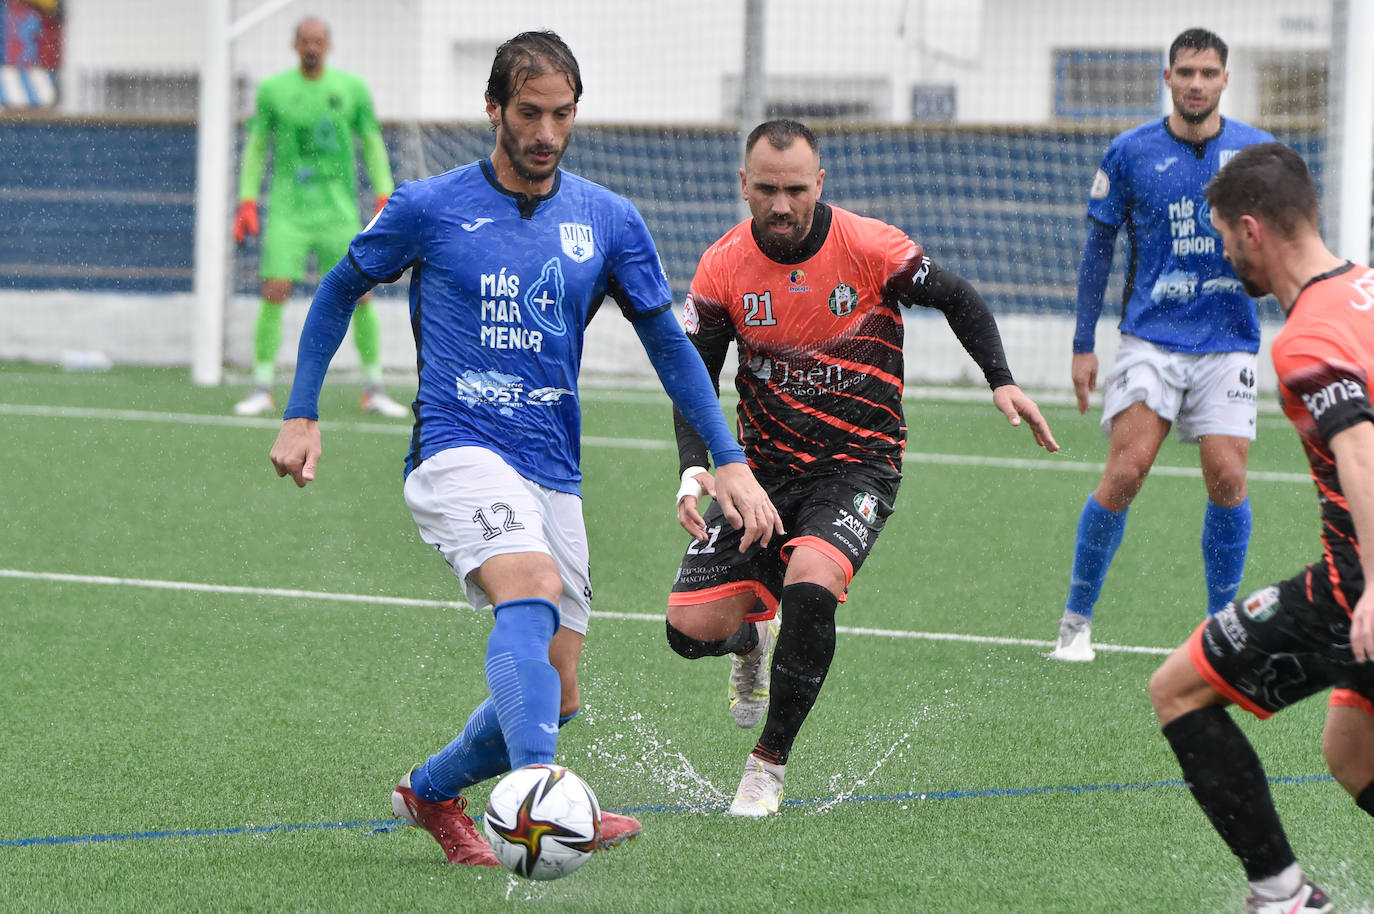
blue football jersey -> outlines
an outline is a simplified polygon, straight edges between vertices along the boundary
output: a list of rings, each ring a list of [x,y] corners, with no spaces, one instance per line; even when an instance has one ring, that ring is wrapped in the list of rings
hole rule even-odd
[[[671,292],[647,227],[630,201],[571,173],[558,171],[552,191],[538,198],[519,197],[500,187],[487,159],[426,179],[402,184],[373,222],[353,239],[348,252],[355,268],[373,281],[393,281],[408,267],[412,269],[409,297],[418,368],[417,417],[405,469],[407,474],[424,459],[451,446],[476,445],[498,452],[519,474],[548,488],[576,494],[580,492],[580,417],[578,378],[586,326],[605,296],[612,296],[632,321],[671,308]]]
[[[1260,333],[1257,309],[1223,256],[1223,244],[1211,222],[1204,189],[1210,179],[1237,151],[1249,145],[1273,140],[1271,134],[1238,121],[1223,119],[1221,132],[1199,145],[1178,138],[1168,130],[1165,117],[1123,133],[1110,144],[1091,188],[1088,216],[1115,229],[1127,224],[1129,249],[1120,330],[1169,350],[1194,353],[1259,350]]]

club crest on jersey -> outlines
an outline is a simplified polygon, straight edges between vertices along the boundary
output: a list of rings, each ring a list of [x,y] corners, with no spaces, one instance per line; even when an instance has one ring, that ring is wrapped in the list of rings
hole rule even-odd
[[[877,497],[864,491],[855,495],[853,502],[856,512],[867,524],[872,525],[876,517]]]
[[[565,255],[575,262],[582,263],[590,259],[595,252],[592,226],[575,223],[560,223],[560,234],[562,249]]]
[[[683,324],[685,332],[689,334],[695,334],[699,330],[700,324],[700,318],[693,298],[689,292],[685,300],[683,316]]]
[[[857,303],[858,293],[854,287],[842,282],[833,289],[829,296],[828,303],[830,312],[839,318],[851,313]]]

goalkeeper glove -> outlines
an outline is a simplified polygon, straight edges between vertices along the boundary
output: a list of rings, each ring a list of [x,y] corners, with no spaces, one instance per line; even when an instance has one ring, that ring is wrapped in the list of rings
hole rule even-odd
[[[243,200],[240,204],[236,216],[234,226],[234,236],[236,243],[242,244],[249,233],[255,236],[259,234],[259,220],[256,200]]]

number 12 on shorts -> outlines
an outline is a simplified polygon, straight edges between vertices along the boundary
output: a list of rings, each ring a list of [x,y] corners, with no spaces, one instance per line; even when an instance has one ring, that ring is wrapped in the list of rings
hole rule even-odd
[[[523,524],[516,520],[514,510],[506,503],[496,503],[490,506],[491,518],[486,509],[477,509],[471,520],[483,530],[483,540],[491,540],[503,532],[521,530],[525,529]],[[497,518],[499,522],[493,522],[493,518]]]

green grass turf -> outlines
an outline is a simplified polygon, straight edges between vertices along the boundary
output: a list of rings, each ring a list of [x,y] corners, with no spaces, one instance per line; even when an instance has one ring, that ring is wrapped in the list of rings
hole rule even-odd
[[[272,474],[265,457],[278,423],[228,417],[237,390],[194,388],[183,371],[123,369],[93,376],[0,365],[0,464],[5,467],[0,573],[0,614],[0,910],[581,911],[1238,911],[1242,875],[1189,796],[1151,714],[1145,684],[1160,655],[1103,651],[1089,666],[1047,663],[1043,646],[894,636],[893,632],[1049,641],[1063,602],[1076,517],[1106,450],[1095,420],[1058,405],[1045,408],[1066,453],[1050,458],[979,399],[909,402],[910,457],[898,508],[840,614],[842,632],[831,677],[794,751],[782,816],[741,823],[721,814],[755,735],[732,726],[723,700],[727,661],[687,663],[666,649],[659,617],[685,540],[671,512],[677,462],[662,393],[588,390],[584,463],[597,611],[633,616],[595,618],[582,663],[583,714],[561,734],[559,757],[592,783],[605,806],[640,816],[646,833],[560,882],[532,885],[501,873],[449,867],[428,835],[390,826],[389,792],[399,774],[450,739],[484,691],[479,669],[488,621],[465,609],[416,601],[461,601],[455,581],[417,535],[399,492],[406,426],[358,416],[352,384],[326,387],[325,455],[318,480],[302,492]],[[1156,473],[1140,496],[1098,610],[1096,641],[1161,650],[1178,644],[1201,617],[1201,479]],[[1274,779],[1274,794],[1301,860],[1346,911],[1374,910],[1374,863],[1364,851],[1372,824],[1325,774],[1318,743],[1325,702],[1317,698],[1262,724],[1241,718]],[[1252,480],[1255,521],[1247,587],[1289,575],[1316,555],[1317,506],[1310,482]],[[1304,474],[1295,435],[1269,413],[1252,452],[1252,471]],[[1168,443],[1159,465],[1195,468],[1196,450]],[[965,465],[948,457],[1019,457],[1031,465]]]

